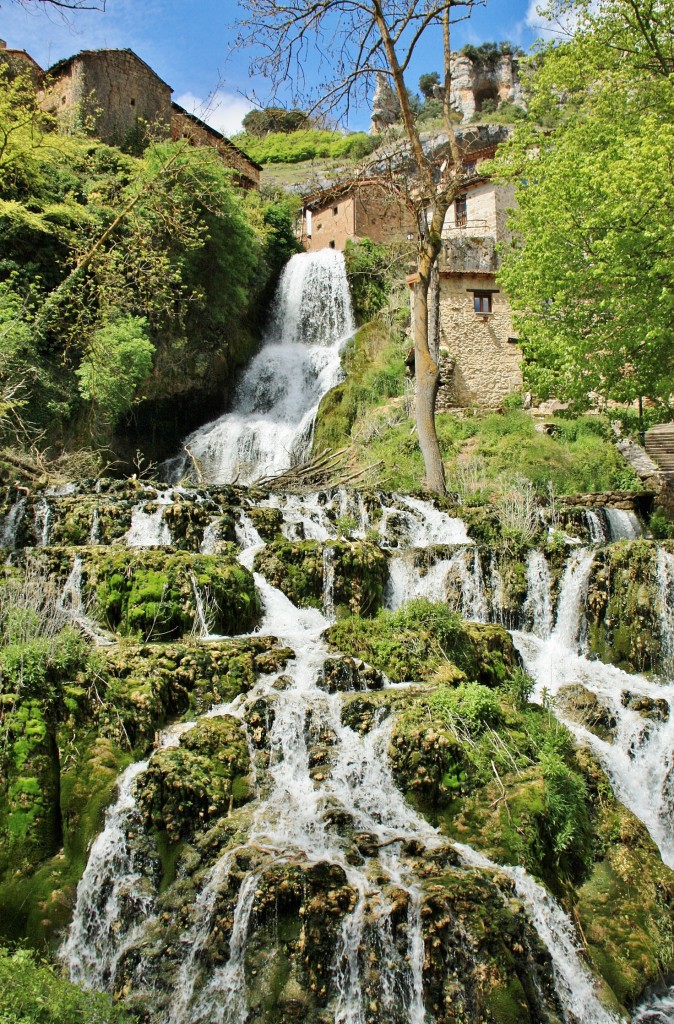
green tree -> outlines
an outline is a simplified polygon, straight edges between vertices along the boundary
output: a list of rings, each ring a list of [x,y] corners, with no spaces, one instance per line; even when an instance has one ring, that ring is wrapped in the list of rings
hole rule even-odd
[[[244,131],[250,135],[261,138],[271,133],[292,133],[298,130],[310,127],[310,120],[305,112],[297,109],[289,110],[278,107],[267,107],[259,110],[252,110],[241,120]]]
[[[674,388],[674,186],[671,171],[674,161],[674,81],[670,74],[673,50],[664,4],[609,0],[598,16],[590,4],[559,3],[551,13],[576,16],[577,35],[571,42],[544,50],[532,82],[532,115],[555,125],[545,136],[529,124],[518,129],[513,142],[502,151],[496,167],[516,185],[517,209],[512,216],[513,243],[507,248],[500,280],[512,299],[525,357],[525,379],[536,392],[586,404],[591,393],[626,402],[646,395],[668,407]],[[651,10],[654,16],[645,25],[636,20],[637,9],[641,18]]]
[[[421,75],[419,81],[419,88],[421,92],[426,99],[434,99],[434,87],[440,84],[440,75],[436,72],[432,72]]]

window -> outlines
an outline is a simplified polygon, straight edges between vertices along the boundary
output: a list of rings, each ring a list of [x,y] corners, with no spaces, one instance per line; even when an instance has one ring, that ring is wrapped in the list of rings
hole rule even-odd
[[[135,108],[136,102],[135,98],[131,98],[130,102],[130,106]]]
[[[455,200],[455,218],[457,226],[465,226],[467,223],[467,196],[465,195],[458,196]]]
[[[477,166],[475,161],[470,161],[465,163],[465,171],[466,175],[472,175],[476,173],[476,166]]]
[[[335,217],[338,213],[338,207],[336,206],[332,208],[333,217],[334,215]]]
[[[329,242],[329,246],[331,249],[335,249],[335,242],[334,240],[330,240]]]
[[[475,313],[483,315],[492,314],[492,293],[475,291],[473,294],[474,309]]]

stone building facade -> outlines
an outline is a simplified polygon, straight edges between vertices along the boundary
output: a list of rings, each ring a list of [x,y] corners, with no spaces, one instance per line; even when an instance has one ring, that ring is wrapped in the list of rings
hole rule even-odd
[[[83,51],[52,66],[46,74],[42,103],[44,108],[55,115],[66,131],[80,126],[108,144],[132,149],[141,148],[147,128],[160,137],[169,137],[171,121],[171,87],[130,49]]]
[[[172,88],[130,49],[108,49],[83,51],[57,63],[45,73],[26,52],[9,49],[0,39],[0,62],[8,64],[12,72],[28,70],[32,77],[43,109],[54,115],[63,131],[83,130],[107,143],[134,152],[141,152],[149,138],[174,139],[187,138],[194,146],[207,146],[215,148],[226,165],[234,170],[236,184],[247,189],[259,189],[261,167],[219,132],[171,100]]]
[[[9,77],[13,78],[19,75],[28,75],[36,89],[41,86],[44,76],[44,72],[40,65],[24,50],[8,48],[5,40],[0,39],[0,63],[8,68]]]
[[[388,244],[417,238],[417,227],[415,214],[403,195],[390,189],[381,179],[365,180],[356,179],[322,191],[306,198],[302,214],[301,239],[306,251],[313,251],[328,247],[342,251],[348,239],[356,241],[367,237],[374,242]]]

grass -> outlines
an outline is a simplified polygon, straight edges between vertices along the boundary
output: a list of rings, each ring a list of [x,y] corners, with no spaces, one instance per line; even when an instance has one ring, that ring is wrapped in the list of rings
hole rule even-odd
[[[639,489],[638,479],[613,446],[609,420],[602,416],[557,417],[546,421],[550,434],[539,431],[532,416],[521,409],[508,409],[503,412],[469,410],[463,415],[439,414],[435,420],[450,492],[458,492],[464,501],[475,502],[497,499],[528,481],[535,492],[563,494],[586,493],[619,489]],[[390,490],[413,491],[423,486],[424,471],[414,423],[410,417],[411,385],[404,373],[404,358],[409,342],[398,327],[391,330],[384,317],[362,327],[349,344],[342,359],[347,379],[325,397],[321,405],[315,432],[314,451],[351,446],[354,470],[381,463],[369,482]]]

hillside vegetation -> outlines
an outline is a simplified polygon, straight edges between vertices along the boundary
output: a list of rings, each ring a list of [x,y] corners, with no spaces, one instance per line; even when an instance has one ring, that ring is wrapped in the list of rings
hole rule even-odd
[[[253,352],[260,318],[281,267],[296,247],[286,200],[241,194],[233,185],[231,174],[213,149],[194,149],[184,141],[152,143],[139,158],[84,135],[58,135],[50,118],[38,109],[31,81],[12,77],[0,68],[0,128],[7,140],[0,157],[0,443],[34,444],[40,448],[111,447],[123,455],[133,448],[134,438],[155,428],[158,450],[170,451],[191,420],[223,401],[231,374]]]

